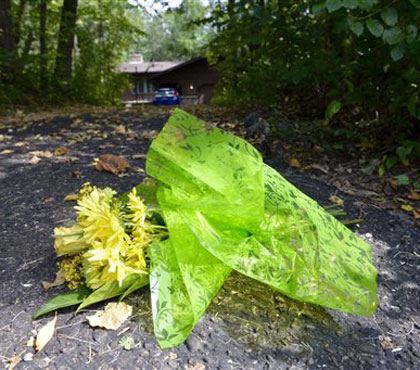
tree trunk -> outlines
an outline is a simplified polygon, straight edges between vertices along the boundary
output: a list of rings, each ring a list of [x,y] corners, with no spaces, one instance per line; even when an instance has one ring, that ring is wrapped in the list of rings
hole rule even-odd
[[[12,14],[12,0],[0,0],[0,50],[4,53],[6,57],[13,57],[16,53],[16,37],[14,27],[14,20]]]
[[[73,53],[76,24],[77,10],[78,0],[64,0],[62,8],[58,41],[57,53],[55,71],[55,81],[61,89],[63,93],[67,93],[69,90],[72,73],[72,57]]]
[[[17,54],[17,42],[15,30],[14,19],[12,15],[12,0],[0,0],[0,82],[6,85],[13,84],[18,74],[16,70]]]
[[[39,38],[40,48],[40,87],[41,93],[46,94],[48,89],[47,63],[46,46],[46,34],[47,12],[47,0],[40,0],[40,34]]]
[[[34,35],[32,30],[30,30],[25,41],[21,54],[21,59],[23,62],[23,63],[27,60],[31,49],[32,43],[34,40]]]

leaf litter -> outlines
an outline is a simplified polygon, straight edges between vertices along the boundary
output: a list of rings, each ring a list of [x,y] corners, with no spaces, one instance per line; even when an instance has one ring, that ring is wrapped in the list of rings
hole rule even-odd
[[[111,330],[115,330],[119,328],[132,314],[133,307],[123,302],[116,303],[112,302],[106,305],[104,310],[97,311],[95,315],[87,317],[90,327],[99,327]]]
[[[99,156],[98,160],[94,162],[95,168],[99,171],[106,171],[114,174],[118,174],[126,171],[129,166],[127,161],[123,158],[117,155],[111,154],[104,154]]]
[[[55,332],[55,327],[57,320],[57,315],[55,315],[54,319],[53,319],[46,324],[39,330],[35,340],[35,349],[38,353],[39,352],[49,343],[53,336]]]

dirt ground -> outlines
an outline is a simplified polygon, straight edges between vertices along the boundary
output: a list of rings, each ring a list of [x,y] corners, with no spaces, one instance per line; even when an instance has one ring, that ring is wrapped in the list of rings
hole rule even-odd
[[[257,282],[235,273],[228,280],[186,342],[177,348],[160,350],[153,336],[148,287],[126,299],[136,309],[131,320],[115,332],[88,327],[86,316],[105,305],[99,304],[74,316],[72,309],[59,311],[56,335],[41,353],[37,353],[26,343],[53,315],[34,321],[30,317],[38,307],[66,288],[56,288],[46,291],[40,282],[54,280],[57,260],[54,252],[52,233],[54,227],[68,223],[74,216],[71,202],[63,202],[64,196],[76,192],[86,180],[100,186],[110,186],[122,192],[139,183],[145,175],[143,171],[148,145],[166,120],[166,112],[140,113],[136,111],[116,111],[91,114],[36,117],[31,121],[0,122],[0,360],[7,369],[11,358],[17,355],[20,361],[14,369],[189,369],[193,370],[216,369],[412,369],[420,367],[420,231],[411,218],[402,212],[381,209],[368,203],[356,193],[349,196],[322,179],[289,167],[281,152],[272,153],[265,160],[299,188],[323,205],[333,193],[344,200],[344,206],[349,218],[363,218],[364,222],[351,228],[371,244],[377,269],[380,306],[373,317],[360,317],[295,302]],[[92,165],[94,158],[108,153],[124,156],[132,167],[122,176],[96,170]],[[63,145],[70,150],[62,156],[49,155]],[[128,350],[123,348],[122,343],[134,339],[134,347]]]

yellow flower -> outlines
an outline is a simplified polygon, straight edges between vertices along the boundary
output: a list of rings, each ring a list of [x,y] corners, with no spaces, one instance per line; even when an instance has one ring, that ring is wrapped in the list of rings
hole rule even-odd
[[[129,247],[126,251],[121,251],[98,242],[83,255],[83,266],[84,274],[88,286],[93,289],[97,289],[103,285],[112,281],[118,281],[119,285],[121,285],[124,279],[129,275],[134,273],[141,274],[147,274],[145,259],[142,250],[136,251]]]
[[[154,228],[149,219],[149,210],[137,193],[135,188],[129,193],[127,204],[124,210],[122,205],[115,197],[116,192],[109,188],[99,189],[86,182],[80,191],[80,197],[75,208],[78,216],[76,225],[71,228],[57,228],[55,233],[57,254],[75,254],[84,253],[81,257],[82,271],[87,284],[91,289],[96,289],[112,281],[117,281],[121,285],[125,278],[132,274],[147,274],[147,265],[145,255],[145,248],[155,239]],[[74,287],[81,282],[77,273],[80,269],[80,255],[78,264],[68,262],[73,260],[63,261],[61,267],[67,281]]]
[[[154,240],[153,229],[152,229],[150,224],[146,223],[145,222],[144,227],[135,225],[132,230],[132,244],[135,248],[143,250]]]
[[[83,197],[75,208],[78,214],[78,223],[83,228],[85,241],[89,244],[99,241],[105,244],[110,248],[114,248],[118,250],[124,249],[125,245],[131,241],[125,230],[122,221],[122,217],[120,209],[116,206],[113,198],[116,193],[111,188],[99,189],[94,187],[92,191]]]
[[[154,237],[154,230],[152,224],[146,219],[150,215],[147,207],[142,200],[137,194],[136,188],[133,188],[131,192],[129,193],[127,206],[130,212],[126,217],[128,219],[133,223],[131,232],[132,240],[133,247],[144,250],[148,244],[153,241]]]
[[[138,224],[143,226],[147,217],[149,216],[149,212],[147,207],[142,200],[137,194],[137,189],[134,187],[128,195],[128,201],[127,206],[131,213],[125,216],[133,222],[133,223]]]
[[[54,229],[54,247],[58,256],[65,255],[70,255],[77,254],[83,251],[90,246],[85,242],[84,235],[83,227],[77,224],[76,224],[71,227],[59,227]]]

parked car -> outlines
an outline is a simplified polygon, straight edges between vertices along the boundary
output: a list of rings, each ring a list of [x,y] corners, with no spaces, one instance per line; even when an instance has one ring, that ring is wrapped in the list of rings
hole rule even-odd
[[[160,88],[156,93],[153,100],[153,104],[156,105],[180,104],[180,99],[178,91],[174,89],[170,88]]]

